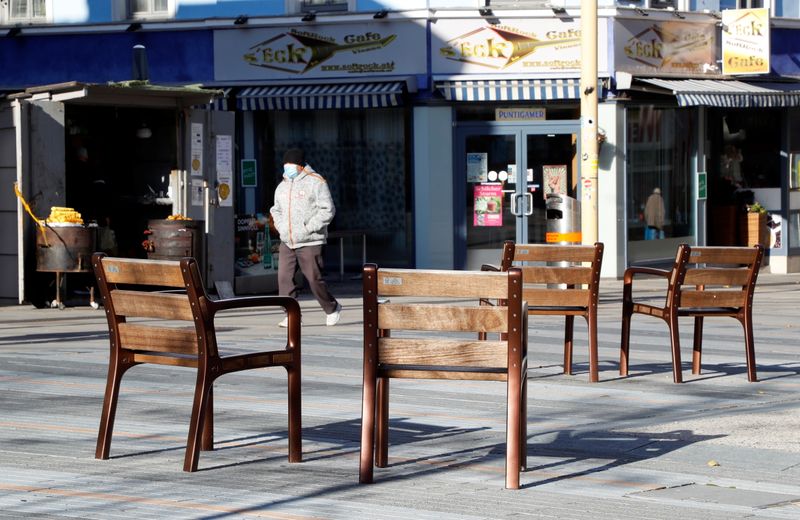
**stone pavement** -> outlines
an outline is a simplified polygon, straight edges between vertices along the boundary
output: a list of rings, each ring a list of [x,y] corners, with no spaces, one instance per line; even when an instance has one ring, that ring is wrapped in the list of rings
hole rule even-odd
[[[666,326],[656,318],[634,317],[629,378],[617,377],[621,283],[613,280],[601,282],[600,383],[588,383],[585,323],[576,319],[575,376],[560,374],[562,319],[531,318],[527,467],[519,491],[504,490],[504,384],[492,382],[393,381],[390,417],[390,467],[376,470],[374,485],[358,485],[361,378],[361,308],[358,282],[331,283],[345,309],[341,324],[327,328],[317,303],[303,296],[303,463],[287,463],[285,373],[277,368],[223,376],[215,386],[216,450],[200,454],[200,471],[190,474],[181,471],[194,381],[192,371],[162,367],[136,367],[124,378],[110,461],[93,459],[108,356],[107,332],[103,312],[86,306],[39,310],[26,306],[0,307],[0,518],[342,519],[373,518],[433,519],[524,518],[663,519],[800,518],[800,275],[761,275],[755,298],[758,384],[746,381],[741,327],[734,319],[706,319],[703,375],[693,376],[684,362],[686,384],[673,385]],[[282,315],[251,310],[228,313],[220,323],[223,344],[235,349],[280,343],[284,331],[275,326]],[[683,330],[684,360],[690,360],[691,328],[688,319]]]

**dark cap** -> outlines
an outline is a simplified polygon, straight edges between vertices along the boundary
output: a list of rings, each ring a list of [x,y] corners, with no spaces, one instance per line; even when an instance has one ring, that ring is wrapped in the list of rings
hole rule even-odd
[[[305,164],[304,154],[303,150],[297,148],[293,148],[286,151],[283,157],[283,164],[294,164],[304,166]]]

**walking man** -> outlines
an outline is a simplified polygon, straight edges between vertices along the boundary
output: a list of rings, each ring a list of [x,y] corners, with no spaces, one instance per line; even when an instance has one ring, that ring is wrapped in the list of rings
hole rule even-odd
[[[273,206],[270,210],[274,224],[280,236],[278,267],[279,295],[296,297],[299,289],[295,283],[295,275],[298,267],[308,282],[310,290],[326,314],[326,325],[332,326],[339,322],[342,307],[329,291],[327,285],[322,276],[323,261],[322,248],[327,240],[327,227],[334,217],[335,209],[326,180],[305,162],[303,150],[294,148],[286,151],[283,158],[284,168],[282,181],[275,190]],[[288,327],[288,318],[284,318],[278,326]]]

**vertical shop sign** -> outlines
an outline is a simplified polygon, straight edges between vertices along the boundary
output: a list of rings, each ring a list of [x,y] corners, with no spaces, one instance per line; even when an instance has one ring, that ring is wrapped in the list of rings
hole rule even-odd
[[[474,211],[473,226],[502,226],[502,201],[503,197],[501,184],[490,184],[488,185],[474,185]]]
[[[722,74],[764,74],[770,72],[770,33],[769,8],[722,10]]]
[[[216,156],[217,188],[218,198],[220,206],[227,206],[229,207],[233,205],[232,187],[232,180],[233,176],[232,169],[232,135],[218,135],[216,138]]]
[[[200,123],[191,123],[191,176],[202,176],[203,145],[203,125]]]
[[[486,153],[467,153],[467,182],[486,182],[488,174],[488,159]]]
[[[545,198],[549,194],[567,195],[567,165],[543,165],[543,180],[545,188],[544,193]]]
[[[241,162],[241,187],[257,187],[257,164],[255,159],[243,159]]]
[[[707,172],[697,172],[697,186],[698,194],[697,198],[700,200],[707,200]]]

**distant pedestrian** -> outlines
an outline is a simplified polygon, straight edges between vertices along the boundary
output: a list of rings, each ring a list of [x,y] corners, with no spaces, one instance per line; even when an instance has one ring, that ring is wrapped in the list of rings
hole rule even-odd
[[[322,249],[327,240],[327,228],[334,216],[335,209],[326,180],[310,166],[306,164],[303,151],[295,148],[286,151],[283,158],[284,168],[282,181],[275,190],[273,207],[269,210],[280,237],[278,264],[278,286],[280,295],[296,297],[299,289],[294,280],[298,267],[308,282],[310,290],[326,314],[326,325],[332,326],[340,321],[342,307],[329,291],[322,275],[323,262]],[[288,327],[288,317],[278,324],[282,327]]]
[[[648,198],[645,205],[644,214],[646,223],[645,240],[664,238],[664,234],[663,230],[665,210],[660,188],[656,187]]]

